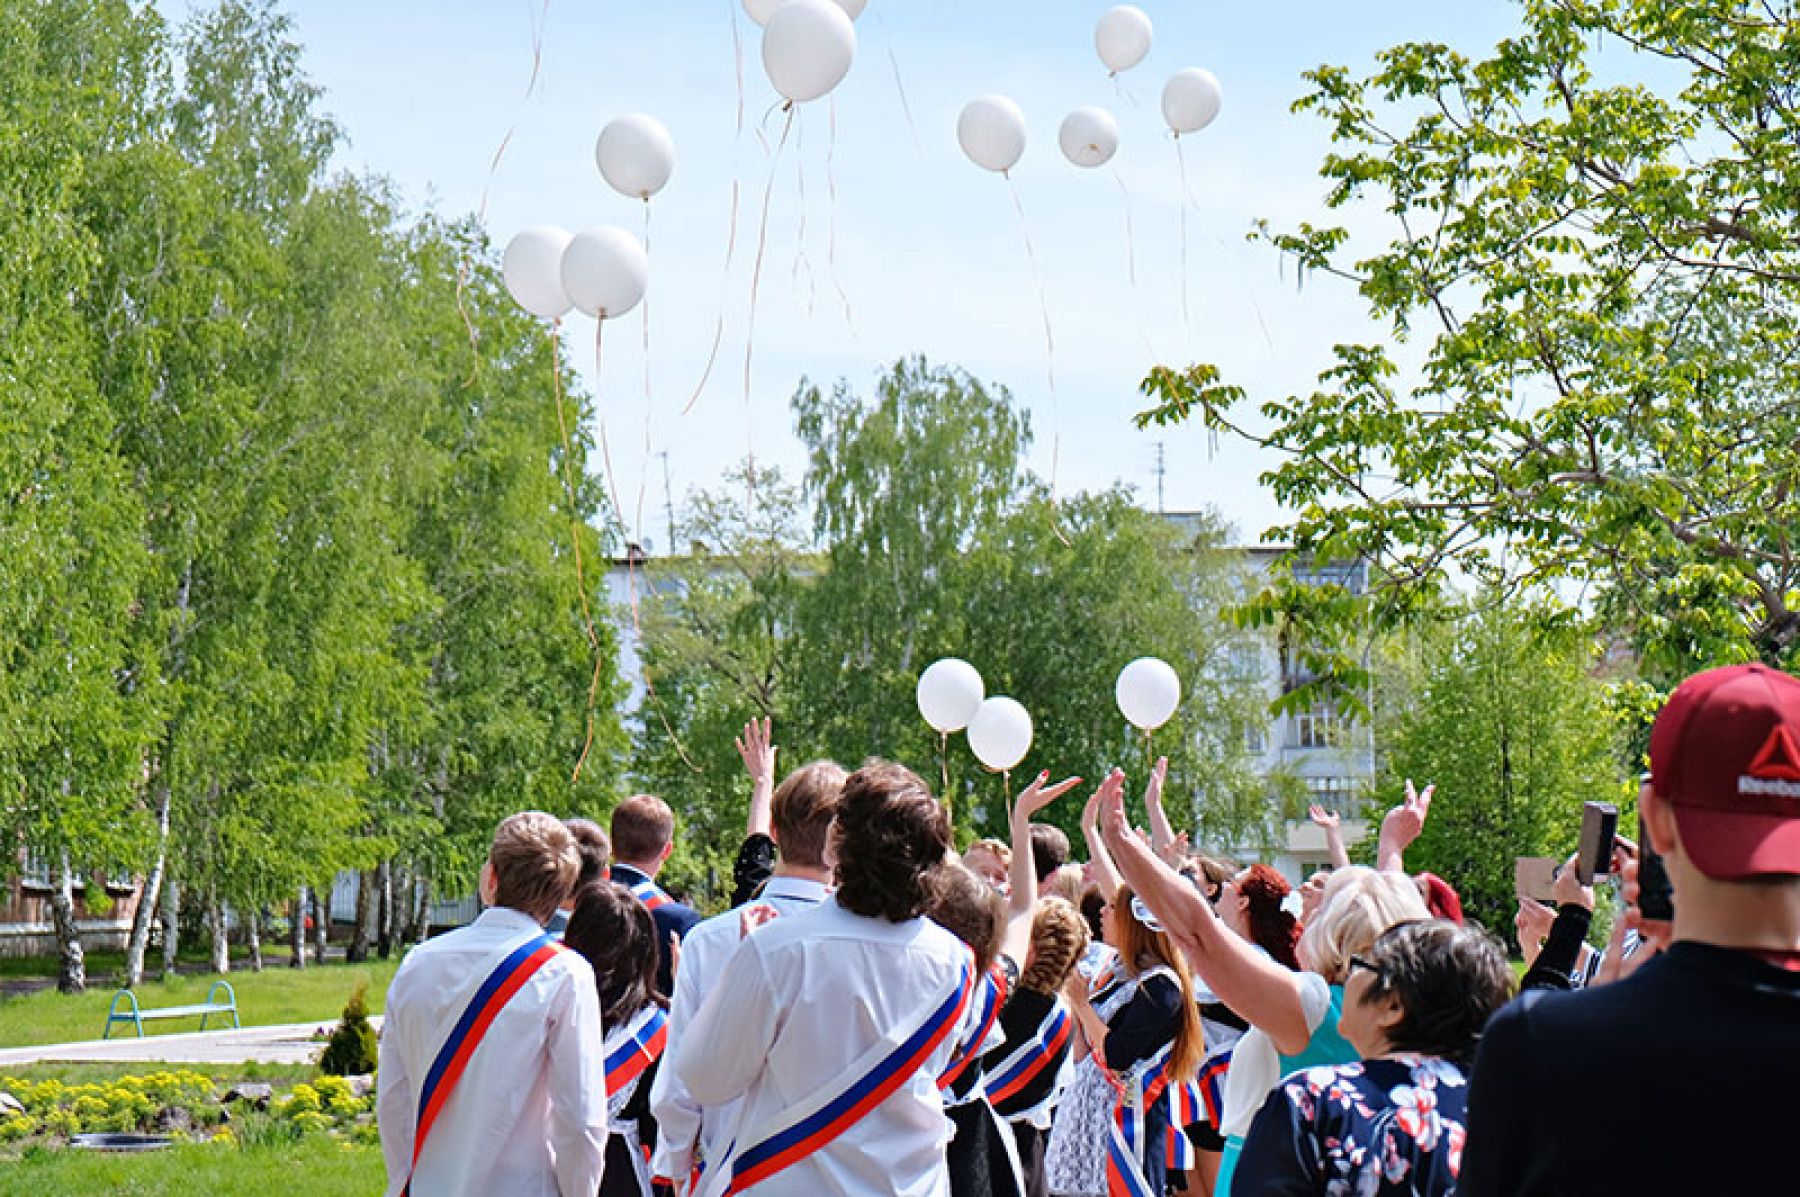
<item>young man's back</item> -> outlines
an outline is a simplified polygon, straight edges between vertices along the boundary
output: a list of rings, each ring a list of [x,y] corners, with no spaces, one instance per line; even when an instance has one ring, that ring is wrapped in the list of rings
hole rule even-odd
[[[380,1051],[378,1115],[391,1197],[410,1188],[415,1197],[558,1197],[587,1197],[597,1191],[602,1173],[607,1126],[602,1050],[603,1031],[593,970],[578,954],[547,943],[543,962],[512,991],[482,992],[503,962],[545,936],[541,918],[507,904],[492,905],[472,924],[411,950],[389,987]],[[413,1170],[414,1143],[423,1089],[444,1046],[480,997],[495,1011],[459,1077],[448,1089]],[[535,870],[541,891],[522,904],[547,916],[576,872],[572,845],[565,879],[560,864],[537,869],[530,860],[510,871],[530,883]],[[557,855],[566,836],[558,822],[536,815],[510,818],[497,834],[495,857],[528,853],[505,842],[522,818],[549,820],[549,824],[526,823],[526,834],[550,835]],[[493,857],[484,871],[484,892],[492,887]],[[505,902],[507,885],[521,886],[503,875],[499,897]]]

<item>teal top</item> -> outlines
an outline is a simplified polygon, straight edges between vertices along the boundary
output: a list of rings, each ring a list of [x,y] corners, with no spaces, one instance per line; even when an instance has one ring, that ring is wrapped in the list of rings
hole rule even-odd
[[[1355,1062],[1362,1057],[1339,1032],[1344,992],[1343,985],[1329,986],[1330,999],[1324,1017],[1301,1052],[1291,1056],[1278,1054],[1281,1076],[1315,1067],[1336,1065]],[[1229,1197],[1234,1172],[1244,1144],[1243,1136],[1233,1135],[1227,1138],[1220,1168],[1213,1190],[1215,1197]]]

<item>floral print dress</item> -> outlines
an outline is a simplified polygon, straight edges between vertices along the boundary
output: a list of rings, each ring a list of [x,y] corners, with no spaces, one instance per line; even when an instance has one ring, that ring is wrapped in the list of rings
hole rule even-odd
[[[1327,1197],[1441,1197],[1454,1192],[1465,1139],[1467,1083],[1462,1071],[1450,1060],[1398,1052],[1386,1057],[1292,1073],[1277,1086],[1255,1118],[1239,1161],[1231,1192],[1276,1195],[1318,1194]]]

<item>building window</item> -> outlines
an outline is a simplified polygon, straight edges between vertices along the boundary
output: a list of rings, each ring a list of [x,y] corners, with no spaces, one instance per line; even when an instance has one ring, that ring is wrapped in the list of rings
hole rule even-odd
[[[1299,749],[1322,749],[1334,747],[1338,744],[1341,734],[1342,724],[1334,709],[1327,703],[1304,712],[1294,715],[1290,725],[1289,747]]]
[[[1347,818],[1357,818],[1359,813],[1362,785],[1357,778],[1343,776],[1305,778],[1311,802]]]

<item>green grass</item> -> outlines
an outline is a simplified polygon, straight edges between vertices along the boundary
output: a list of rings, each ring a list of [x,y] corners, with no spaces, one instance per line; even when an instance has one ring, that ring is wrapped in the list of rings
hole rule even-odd
[[[310,1197],[365,1197],[382,1192],[386,1173],[379,1148],[354,1146],[325,1136],[310,1136],[297,1143],[274,1147],[241,1148],[230,1144],[183,1145],[156,1152],[131,1155],[97,1153],[67,1149],[39,1149],[0,1167],[0,1197],[46,1197],[53,1194],[107,1194],[113,1197],[191,1197],[195,1194],[220,1195],[303,1193]]]
[[[375,1015],[383,1010],[386,988],[400,962],[397,958],[358,965],[330,964],[294,971],[281,966],[260,973],[234,972],[225,978],[235,988],[240,1022],[246,1026],[310,1022],[335,1023],[357,983],[368,983],[368,1011]],[[17,997],[0,998],[0,1047],[18,1047],[101,1038],[115,988],[98,982],[82,995],[63,995],[53,990]],[[214,976],[183,976],[166,981],[150,980],[136,990],[141,1007],[165,1007],[203,1002]],[[199,1030],[198,1016],[145,1023],[146,1037]],[[133,1028],[114,1026],[114,1037],[133,1035]],[[218,1029],[222,1020],[209,1018],[208,1029]]]

